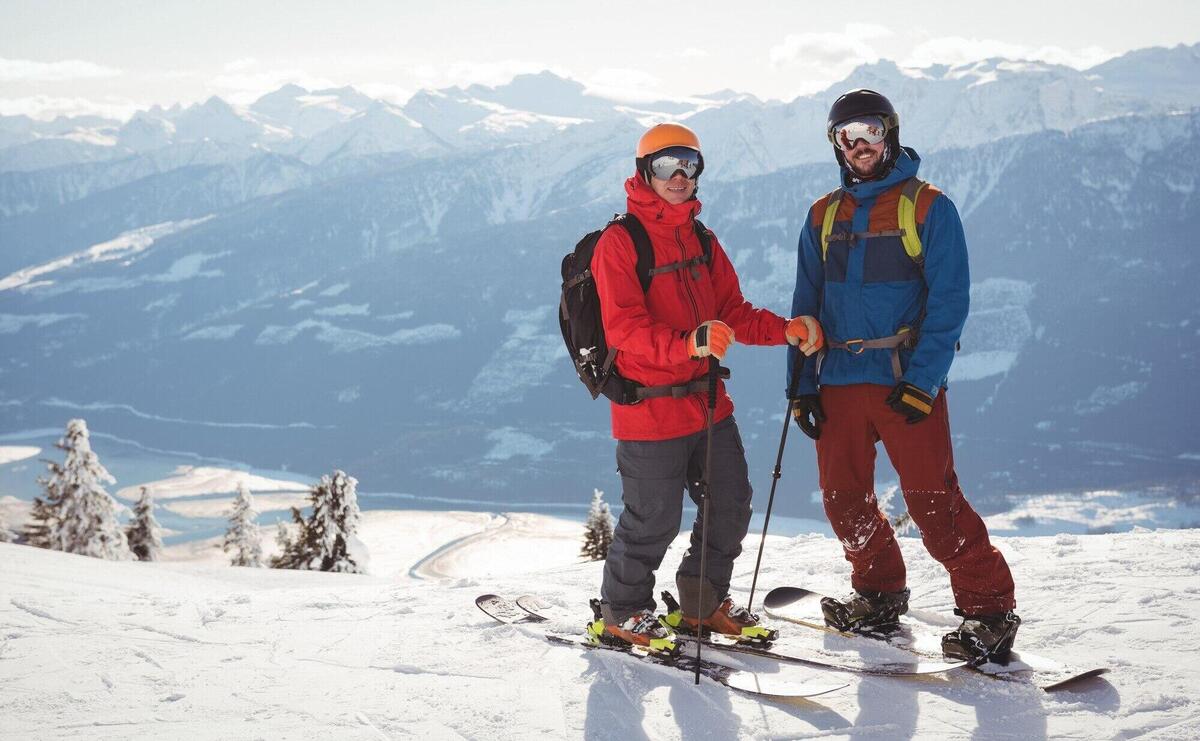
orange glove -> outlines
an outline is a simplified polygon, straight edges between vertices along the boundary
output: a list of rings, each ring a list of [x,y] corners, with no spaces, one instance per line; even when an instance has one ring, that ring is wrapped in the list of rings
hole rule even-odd
[[[793,318],[787,322],[785,329],[785,335],[789,344],[796,346],[808,357],[824,347],[823,331],[820,324],[815,318],[806,315]]]
[[[711,320],[702,323],[687,335],[687,346],[689,354],[693,359],[703,358],[711,355],[722,360],[728,348],[734,342],[734,330],[726,324],[718,320]]]

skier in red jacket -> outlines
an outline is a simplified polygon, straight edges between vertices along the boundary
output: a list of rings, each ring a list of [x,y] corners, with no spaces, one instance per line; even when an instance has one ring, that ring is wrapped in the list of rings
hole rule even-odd
[[[694,192],[704,164],[697,135],[682,124],[656,124],[638,142],[635,174],[626,181],[627,209],[644,226],[652,245],[655,265],[661,267],[645,292],[636,274],[636,249],[626,229],[608,228],[598,242],[591,262],[608,346],[619,350],[615,365],[622,376],[648,387],[675,386],[679,392],[610,406],[624,505],[604,567],[601,595],[602,618],[591,625],[592,636],[660,648],[673,646],[668,630],[655,618],[654,573],[679,530],[685,488],[698,505],[707,443],[708,410],[706,381],[710,355],[721,360],[734,341],[755,345],[796,345],[807,355],[818,351],[823,341],[819,324],[809,315],[788,320],[752,305],[743,298],[734,268],[716,237],[711,237],[711,255],[706,261],[695,220],[702,207]],[[757,625],[757,618],[728,597],[733,562],[740,553],[751,515],[751,490],[742,442],[733,415],[733,403],[719,381],[712,425],[712,470],[707,472],[710,495],[705,580],[700,582],[701,512],[693,524],[691,542],[676,575],[684,623],[696,627],[698,602],[706,629],[737,635]]]

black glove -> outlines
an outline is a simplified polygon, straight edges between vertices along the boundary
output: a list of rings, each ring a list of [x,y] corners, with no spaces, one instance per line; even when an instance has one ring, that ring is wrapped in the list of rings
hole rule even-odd
[[[806,394],[792,400],[792,411],[793,417],[799,427],[810,439],[817,440],[820,436],[820,425],[827,420],[818,394]]]
[[[902,381],[896,385],[886,400],[887,405],[896,412],[905,417],[907,424],[914,424],[923,420],[932,412],[934,399],[930,394],[907,382]]]

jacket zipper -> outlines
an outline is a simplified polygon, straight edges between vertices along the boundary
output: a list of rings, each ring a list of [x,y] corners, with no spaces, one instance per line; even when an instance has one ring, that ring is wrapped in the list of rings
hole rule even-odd
[[[694,325],[698,326],[701,320],[697,301],[691,289],[690,283],[687,278],[683,273],[688,271],[687,267],[676,271],[679,279],[684,285],[685,292],[689,300],[695,318]],[[681,253],[681,261],[687,261],[686,248],[681,238],[680,231],[682,227],[678,226],[675,229],[675,237]],[[708,409],[707,396],[696,399],[701,407],[701,412],[707,419]],[[711,424],[710,420],[707,424]]]
[[[676,271],[684,285],[686,293],[692,308],[695,319],[695,325],[699,325],[701,321],[697,302],[692,292],[687,278],[681,274],[687,270],[686,268]],[[681,253],[681,261],[686,262],[687,258],[685,245],[682,241],[680,234],[681,227],[676,226],[675,231],[676,241]]]

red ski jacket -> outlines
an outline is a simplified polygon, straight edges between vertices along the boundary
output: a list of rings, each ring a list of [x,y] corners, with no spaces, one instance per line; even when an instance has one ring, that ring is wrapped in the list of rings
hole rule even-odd
[[[643,292],[636,273],[636,250],[626,230],[609,227],[599,239],[592,262],[607,343],[619,350],[615,364],[622,376],[647,386],[680,385],[705,377],[710,361],[690,359],[687,347],[687,334],[702,322],[717,319],[734,329],[736,343],[756,345],[785,345],[785,319],[769,311],[755,308],[743,298],[736,272],[719,242],[713,238],[711,264],[659,274],[652,279],[648,292]],[[650,237],[657,267],[701,256],[704,252],[692,225],[702,206],[697,199],[676,205],[666,203],[638,174],[626,180],[627,210],[639,219]],[[707,394],[697,393],[682,398],[660,397],[646,399],[634,405],[611,404],[612,437],[622,440],[664,440],[699,432],[706,426]],[[733,413],[732,401],[719,381],[714,424]]]

